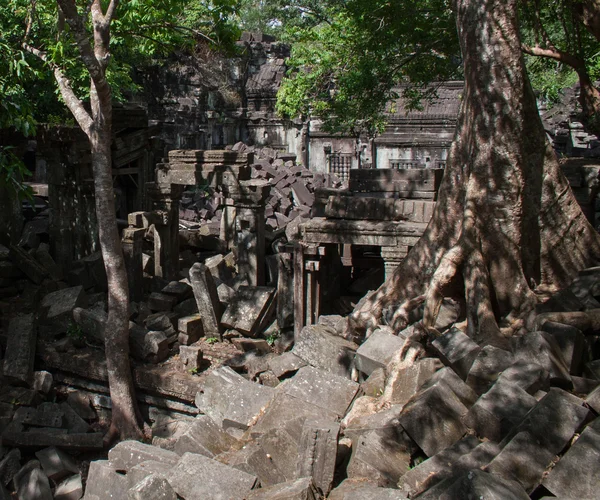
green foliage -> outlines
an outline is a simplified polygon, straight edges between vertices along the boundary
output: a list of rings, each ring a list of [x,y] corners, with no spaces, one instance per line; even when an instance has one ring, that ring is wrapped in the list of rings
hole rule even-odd
[[[77,341],[83,341],[84,339],[84,333],[79,324],[72,322],[70,322],[67,328],[67,337]]]
[[[219,342],[219,341],[218,337],[209,337],[205,339],[205,342],[208,344],[213,344]]]
[[[267,342],[269,346],[273,346],[278,338],[280,337],[280,334],[277,332],[271,334],[266,337],[266,342]]]
[[[285,36],[295,41],[290,62],[291,69],[278,94],[277,111],[284,116],[317,116],[325,118],[325,129],[354,133],[360,131],[374,133],[383,127],[385,104],[396,95],[395,87],[402,82],[414,83],[414,96],[420,95],[424,82],[457,77],[459,70],[459,50],[453,16],[444,0],[427,0],[391,2],[384,0],[326,0],[316,6],[309,2],[302,2],[309,14],[300,18],[306,22],[292,25]]]

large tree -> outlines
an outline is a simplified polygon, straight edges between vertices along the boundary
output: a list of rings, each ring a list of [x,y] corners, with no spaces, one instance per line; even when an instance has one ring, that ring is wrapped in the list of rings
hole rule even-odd
[[[389,279],[352,314],[350,324],[354,332],[364,332],[375,327],[386,308],[393,308],[392,322],[397,329],[406,326],[409,310],[424,302],[423,326],[432,332],[443,295],[451,289],[462,289],[466,304],[469,335],[477,339],[495,341],[521,328],[534,309],[539,293],[555,290],[568,284],[579,270],[597,262],[600,257],[600,237],[586,219],[576,201],[545,136],[523,60],[517,15],[517,0],[454,0],[454,10],[463,60],[465,86],[454,139],[433,217],[424,235]]]

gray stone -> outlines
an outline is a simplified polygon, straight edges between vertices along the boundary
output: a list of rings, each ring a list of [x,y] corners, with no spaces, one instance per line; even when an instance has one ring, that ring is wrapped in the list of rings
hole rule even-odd
[[[350,404],[354,398],[359,388],[358,384],[347,379],[309,366],[300,369],[296,375],[291,379],[282,384],[281,390],[291,396],[334,413],[341,417],[345,414]]]
[[[170,295],[175,297],[177,302],[180,302],[193,296],[193,292],[192,288],[188,282],[182,281],[171,281],[168,285],[164,287],[161,291],[162,294]]]
[[[201,368],[203,357],[202,347],[194,345],[190,346],[181,345],[179,351],[179,359],[182,370],[194,373],[198,372]]]
[[[151,460],[162,462],[166,464],[173,465],[178,462],[180,457],[177,453],[154,446],[131,440],[127,440],[119,443],[110,450],[108,454],[108,459],[115,470],[127,472],[135,466],[143,462]]]
[[[227,282],[231,280],[234,274],[233,270],[229,264],[232,258],[225,259],[222,255],[215,255],[215,256],[208,258],[204,261],[204,265],[209,269],[213,277],[223,282]]]
[[[538,364],[534,362],[530,362],[526,360],[519,360],[512,364],[510,367],[503,371],[498,379],[498,382],[507,382],[518,386],[530,394],[534,394],[540,390],[546,390],[549,386],[549,376],[548,371]]]
[[[352,370],[353,361],[357,345],[336,335],[333,330],[328,327],[319,325],[305,326],[297,336],[292,352],[312,366],[331,373],[349,378]]]
[[[530,409],[537,404],[537,400],[518,386],[502,381],[493,385],[491,389],[480,397],[470,409],[463,421],[467,426],[476,431],[478,435],[498,442],[516,425],[520,422]]]
[[[37,371],[33,373],[33,383],[32,388],[35,390],[44,394],[48,394],[52,387],[53,382],[53,378],[52,374],[46,371]]]
[[[114,500],[127,500],[128,481],[125,475],[119,474],[109,461],[103,460],[91,461],[87,478],[84,499],[95,499],[95,497],[101,500],[107,499]]]
[[[281,355],[270,359],[268,362],[269,367],[276,377],[280,378],[284,376],[295,372],[308,364],[303,359],[290,352],[286,352]]]
[[[235,298],[236,294],[236,290],[229,286],[224,283],[220,283],[217,288],[217,293],[220,301],[226,308]]]
[[[594,389],[600,385],[600,381],[572,375],[571,376],[573,383],[573,393],[580,395],[587,395],[591,393]]]
[[[177,314],[181,317],[190,316],[198,313],[198,306],[195,298],[191,298],[185,300],[178,304],[173,308],[173,312]]]
[[[4,360],[3,372],[5,377],[9,380],[21,383],[30,384],[33,378],[33,372],[37,334],[35,320],[33,314],[26,314],[28,315],[16,316],[11,319],[9,324],[7,345]]]
[[[533,362],[538,364],[548,371],[550,378],[550,383],[564,389],[569,390],[573,387],[568,368],[559,346],[554,337],[548,333],[541,331],[529,332],[522,336],[511,338],[511,344],[512,350],[516,361],[523,360],[521,361]]]
[[[179,318],[178,322],[179,340],[180,345],[191,345],[200,339],[204,334],[204,330],[201,316],[198,314],[191,315]]]
[[[103,449],[103,433],[99,432],[89,433],[75,433],[67,434],[67,429],[57,429],[58,433],[50,433],[47,427],[36,431],[22,432],[3,432],[2,439],[4,444],[11,446],[26,448],[41,448],[49,446],[54,446],[68,450],[80,451],[89,450],[99,450]]]
[[[40,461],[33,459],[24,464],[14,476],[12,481],[14,490],[18,490],[22,483],[23,483],[23,479],[26,479],[29,473],[34,469],[41,469]]]
[[[304,421],[302,434],[298,448],[298,460],[296,472],[296,478],[312,477],[315,484],[324,495],[328,494],[331,489],[334,477],[336,463],[338,439],[340,424],[329,421],[309,419]]]
[[[234,329],[248,336],[254,337],[259,331],[261,326],[266,326],[269,318],[274,311],[275,288],[260,286],[253,287],[247,286],[240,286],[235,296],[231,301],[221,319],[221,324],[226,327]]]
[[[14,420],[26,425],[38,427],[50,427],[59,428],[64,426],[64,413],[58,404],[46,402],[41,404],[37,408],[25,407],[18,408],[15,413]]]
[[[145,327],[149,330],[161,331],[166,332],[171,331],[173,324],[169,316],[164,313],[160,312],[158,313],[150,314],[145,318],[143,322]]]
[[[423,391],[433,386],[440,384],[446,386],[452,391],[462,404],[468,408],[472,406],[477,399],[477,394],[449,367],[445,367],[435,372],[422,386],[420,390]]]
[[[342,500],[409,500],[401,492],[396,489],[371,486],[363,486],[345,494]]]
[[[581,427],[589,416],[589,411],[583,407],[580,399],[558,388],[552,388],[536,405],[525,418],[500,444],[503,449],[486,468],[486,470],[507,479],[517,480],[528,492],[533,491],[541,482],[544,471],[557,454],[562,450]]]
[[[264,354],[271,353],[271,347],[265,339],[259,339],[237,338],[232,338],[231,341],[240,351],[246,352],[250,352],[255,351],[259,353]]]
[[[108,316],[106,312],[102,309],[97,308],[89,309],[83,309],[79,307],[73,308],[73,318],[76,324],[79,325],[84,335],[92,339],[103,342],[104,340],[104,333]]]
[[[159,363],[167,358],[169,354],[168,340],[164,332],[158,331],[147,331],[134,323],[130,323],[130,334],[129,338],[130,352],[132,356],[141,361],[153,363]]]
[[[593,409],[598,413],[600,413],[600,386],[599,386],[586,396],[586,403]]]
[[[391,404],[404,404],[408,401],[416,394],[423,384],[429,380],[442,366],[438,359],[431,358],[425,358],[414,363],[407,367],[390,374],[387,384],[389,388],[389,394],[388,399]]]
[[[195,402],[200,411],[208,415],[223,428],[234,427],[245,430],[253,423],[255,419],[273,398],[275,394],[273,389],[251,382],[227,367],[221,367],[211,372],[206,379],[201,392],[197,393]]]
[[[17,491],[17,496],[18,500],[53,500],[53,497],[48,478],[40,468],[35,468],[30,471],[20,480],[20,485]]]
[[[177,303],[177,299],[175,296],[162,293],[158,292],[152,292],[148,298],[148,305],[151,311],[159,311],[163,312],[167,311],[171,311]]]
[[[467,376],[466,383],[478,394],[482,394],[488,391],[492,384],[497,380],[501,373],[513,363],[513,355],[509,352],[493,346],[485,346],[477,356]]]
[[[256,484],[256,477],[208,458],[201,455],[187,453],[182,456],[180,460],[167,474],[167,479],[177,494],[187,500],[203,500],[210,498],[217,500],[227,500],[235,498],[244,498]]]
[[[363,393],[367,396],[374,397],[378,397],[383,394],[386,382],[386,371],[382,368],[378,368],[372,372],[370,376],[361,385],[361,389]]]
[[[69,475],[80,472],[77,464],[73,458],[65,452],[55,447],[50,447],[41,450],[35,453],[44,471],[48,478],[56,482],[57,482]]]
[[[542,483],[545,488],[558,497],[571,497],[580,499],[593,498],[597,497],[600,490],[600,478],[598,472],[600,465],[600,433],[588,426],[576,441],[545,478]]]
[[[518,482],[498,478],[491,474],[476,469],[462,474],[439,496],[439,500],[461,500],[475,498],[483,500],[528,500],[529,496]]]
[[[0,461],[0,483],[5,486],[10,483],[21,468],[21,453],[19,449],[11,449]]]
[[[248,464],[259,479],[262,486],[270,486],[292,480],[296,478],[296,467],[299,459],[298,450],[299,442],[292,433],[288,432],[289,424],[284,427],[273,428],[258,437],[257,441],[258,445],[254,452],[248,459]]]
[[[459,329],[454,328],[438,338],[432,343],[432,347],[437,351],[442,361],[445,365],[450,367],[465,381],[475,359],[481,350],[481,348]]]
[[[69,325],[73,319],[73,310],[77,307],[85,307],[87,302],[87,297],[82,286],[77,286],[60,290],[47,294],[42,300],[41,307],[45,312],[43,321],[44,327],[52,329],[54,333],[63,333],[67,331]]]
[[[397,351],[401,349],[404,344],[404,339],[381,330],[375,330],[369,337],[356,351],[355,365],[358,370],[368,376],[377,368],[385,368],[392,359]]]
[[[254,490],[247,496],[247,500],[318,500],[322,498],[310,477],[304,477],[268,487]]]
[[[400,423],[411,438],[415,441],[429,458],[459,440],[467,430],[461,420],[468,410],[446,384],[439,382],[430,388],[421,391],[406,404],[400,416]]]
[[[452,474],[453,468],[453,464],[460,458],[470,452],[479,445],[479,440],[473,436],[466,436],[466,437],[428,459],[422,462],[401,476],[398,482],[398,488],[412,498],[426,490],[444,478]]]
[[[189,271],[189,276],[200,316],[201,316],[204,329],[204,334],[208,337],[216,337],[221,338],[220,318],[222,314],[216,286],[212,275],[206,266],[196,262]]]
[[[77,391],[73,391],[68,394],[66,402],[82,419],[89,420],[93,420],[96,418],[96,414],[95,410],[91,406],[89,397],[86,396]]]
[[[585,337],[581,331],[573,326],[547,321],[543,327],[544,331],[551,334],[556,341],[566,363],[570,374],[575,375],[581,374],[583,366],[583,356],[585,349]]]
[[[28,278],[36,284],[40,285],[48,275],[48,273],[45,268],[41,265],[30,255],[23,249],[14,245],[10,245],[10,259]]]
[[[82,479],[80,474],[77,474],[67,478],[59,484],[57,486],[54,495],[54,500],[79,500],[83,495],[83,488]]]
[[[175,465],[162,462],[149,460],[140,463],[131,468],[127,473],[127,478],[130,489],[150,475],[166,478],[166,473]]]
[[[177,495],[171,486],[165,478],[153,475],[150,475],[128,490],[128,500],[177,500]]]
[[[199,415],[190,424],[187,429],[176,441],[173,449],[177,454],[182,455],[187,452],[201,454],[210,458],[215,456],[228,450],[237,443],[237,440],[224,431],[207,415]]]
[[[69,433],[87,433],[90,429],[90,425],[77,414],[77,412],[66,402],[60,403],[60,408],[64,415],[64,419],[63,423],[69,431]]]

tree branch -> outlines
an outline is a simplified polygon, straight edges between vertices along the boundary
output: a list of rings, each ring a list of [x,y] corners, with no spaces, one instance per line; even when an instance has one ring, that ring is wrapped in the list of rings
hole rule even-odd
[[[65,76],[61,69],[55,64],[48,60],[47,54],[43,51],[31,46],[26,43],[22,43],[23,48],[49,65],[52,70],[62,96],[68,108],[71,112],[83,131],[89,137],[92,131],[93,121],[90,115],[86,110],[81,100],[77,97],[72,88],[69,78]]]
[[[570,66],[578,72],[585,69],[585,65],[583,61],[577,57],[567,52],[562,51],[552,46],[548,48],[544,48],[537,46],[532,47],[524,44],[522,44],[522,51],[527,54],[534,56],[549,58],[566,64]]]

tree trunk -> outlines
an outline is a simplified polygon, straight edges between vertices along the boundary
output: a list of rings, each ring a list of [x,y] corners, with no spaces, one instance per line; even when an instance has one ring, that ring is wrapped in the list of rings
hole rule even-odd
[[[580,94],[579,99],[586,125],[596,134],[600,134],[600,93],[592,81],[586,69],[583,72],[577,71],[580,84]]]
[[[352,313],[349,324],[349,334],[362,335],[376,327],[386,310],[392,311],[391,322],[396,329],[405,328],[409,310],[425,302],[423,325],[431,330],[435,324],[442,297],[451,289],[462,289],[466,303],[469,335],[480,340],[508,335],[521,326],[538,301],[536,291],[557,289],[568,284],[580,269],[595,264],[600,256],[600,237],[589,224],[581,211],[546,139],[532,90],[525,71],[518,32],[516,0],[455,0],[454,5],[464,65],[465,87],[455,135],[433,217],[424,235],[391,277]]]

